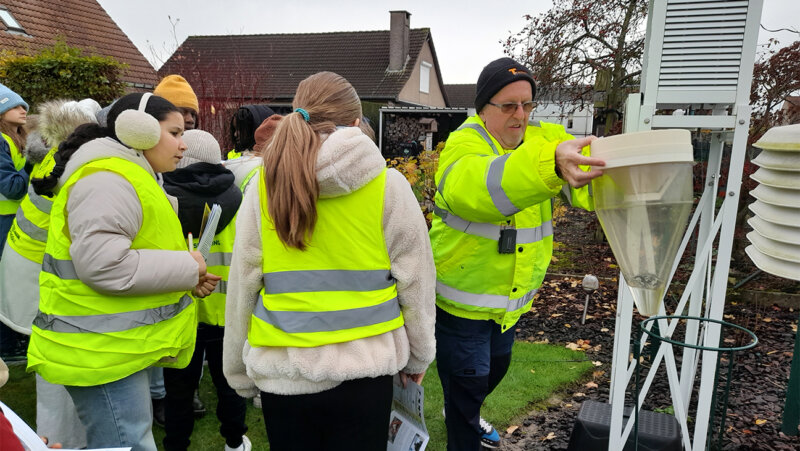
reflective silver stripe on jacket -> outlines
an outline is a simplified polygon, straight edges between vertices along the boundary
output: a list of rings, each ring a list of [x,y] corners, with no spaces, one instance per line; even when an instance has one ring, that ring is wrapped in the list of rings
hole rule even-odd
[[[506,163],[511,154],[506,154],[494,159],[490,165],[487,174],[487,178],[486,183],[489,194],[495,207],[499,212],[505,216],[511,216],[517,213],[521,210],[514,206],[506,194],[501,185],[503,175]]]
[[[36,208],[44,213],[49,215],[51,211],[53,201],[47,198],[36,193],[32,185],[29,185],[28,192],[28,197],[31,202]]]
[[[464,124],[459,127],[456,131],[463,130],[467,128],[472,129],[478,132],[490,146],[492,150],[495,155],[500,155],[499,152],[490,137],[488,133],[484,128],[479,125],[474,123]]]
[[[353,270],[324,270],[290,271],[263,273],[263,280],[266,294],[309,292],[340,291],[370,291],[388,288],[395,283],[390,271],[381,269],[361,271]]]
[[[42,242],[46,242],[48,231],[39,227],[25,217],[23,210],[19,208],[16,214],[16,220],[17,224],[20,229],[34,240]]]
[[[191,296],[183,295],[177,303],[150,309],[110,314],[69,316],[45,314],[39,311],[33,323],[41,329],[61,333],[105,333],[120,332],[143,326],[153,325],[172,318],[176,316],[193,302]]]
[[[230,266],[232,259],[232,253],[226,252],[211,252],[206,260],[207,266]]]
[[[442,219],[442,221],[450,227],[465,233],[490,239],[495,241],[499,240],[502,228],[511,228],[488,223],[471,222],[464,219],[437,206],[434,206],[434,213]],[[516,244],[527,244],[540,241],[545,237],[553,235],[553,229],[552,220],[544,221],[540,226],[529,228],[517,228]]]
[[[57,260],[52,255],[45,253],[43,257],[42,271],[52,274],[63,280],[78,280],[79,278],[77,274],[72,261],[70,260]]]
[[[213,291],[213,293],[227,294],[227,288],[228,282],[224,280],[220,280]]]
[[[253,314],[260,319],[287,333],[306,333],[335,331],[368,326],[390,321],[399,317],[401,313],[397,298],[393,298],[378,305],[344,310],[317,312],[275,311],[267,310],[264,306],[262,297],[259,295]]]
[[[521,298],[511,299],[509,297],[501,295],[479,294],[466,292],[449,286],[437,280],[436,287],[436,293],[448,299],[463,304],[478,307],[500,309],[504,309],[509,312],[522,308],[525,305],[532,299],[538,290],[536,289],[524,294]]]

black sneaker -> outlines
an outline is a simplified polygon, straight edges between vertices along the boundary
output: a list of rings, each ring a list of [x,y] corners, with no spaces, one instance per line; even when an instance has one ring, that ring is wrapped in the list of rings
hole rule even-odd
[[[193,411],[195,418],[202,418],[205,414],[207,410],[204,404],[199,397],[199,391],[195,390],[192,402]]]
[[[153,411],[153,423],[163,428],[164,428],[165,420],[165,399],[152,399]]]
[[[484,448],[494,449],[500,447],[500,438],[499,434],[491,424],[481,417],[480,418],[480,428],[483,433],[481,437],[481,443]]]

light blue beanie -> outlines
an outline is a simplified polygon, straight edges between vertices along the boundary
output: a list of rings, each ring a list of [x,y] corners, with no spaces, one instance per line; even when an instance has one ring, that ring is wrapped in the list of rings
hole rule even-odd
[[[20,105],[24,107],[26,111],[29,109],[29,105],[16,93],[4,85],[0,83],[0,115],[13,108]]]

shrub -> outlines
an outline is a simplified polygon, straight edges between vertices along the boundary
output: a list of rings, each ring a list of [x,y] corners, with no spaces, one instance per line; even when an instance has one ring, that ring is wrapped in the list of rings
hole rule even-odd
[[[6,53],[0,57],[0,81],[19,94],[32,106],[48,100],[59,98],[79,99],[90,97],[104,105],[123,95],[126,83],[120,80],[128,66],[109,57],[94,55],[85,55],[82,49],[69,46],[61,40],[51,47],[45,48],[33,55],[18,55]]]
[[[436,187],[434,179],[438,165],[439,157],[441,150],[444,146],[444,142],[439,142],[435,150],[421,152],[417,157],[396,157],[391,159],[387,159],[387,163],[390,168],[395,168],[406,177],[419,203],[428,225],[430,227],[432,219]]]

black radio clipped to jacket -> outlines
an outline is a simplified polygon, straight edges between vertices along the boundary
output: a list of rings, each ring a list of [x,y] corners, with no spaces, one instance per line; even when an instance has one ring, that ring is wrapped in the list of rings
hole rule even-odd
[[[501,229],[500,233],[500,237],[498,243],[498,252],[501,254],[511,254],[515,252],[516,242],[517,230],[512,228],[505,229]]]

